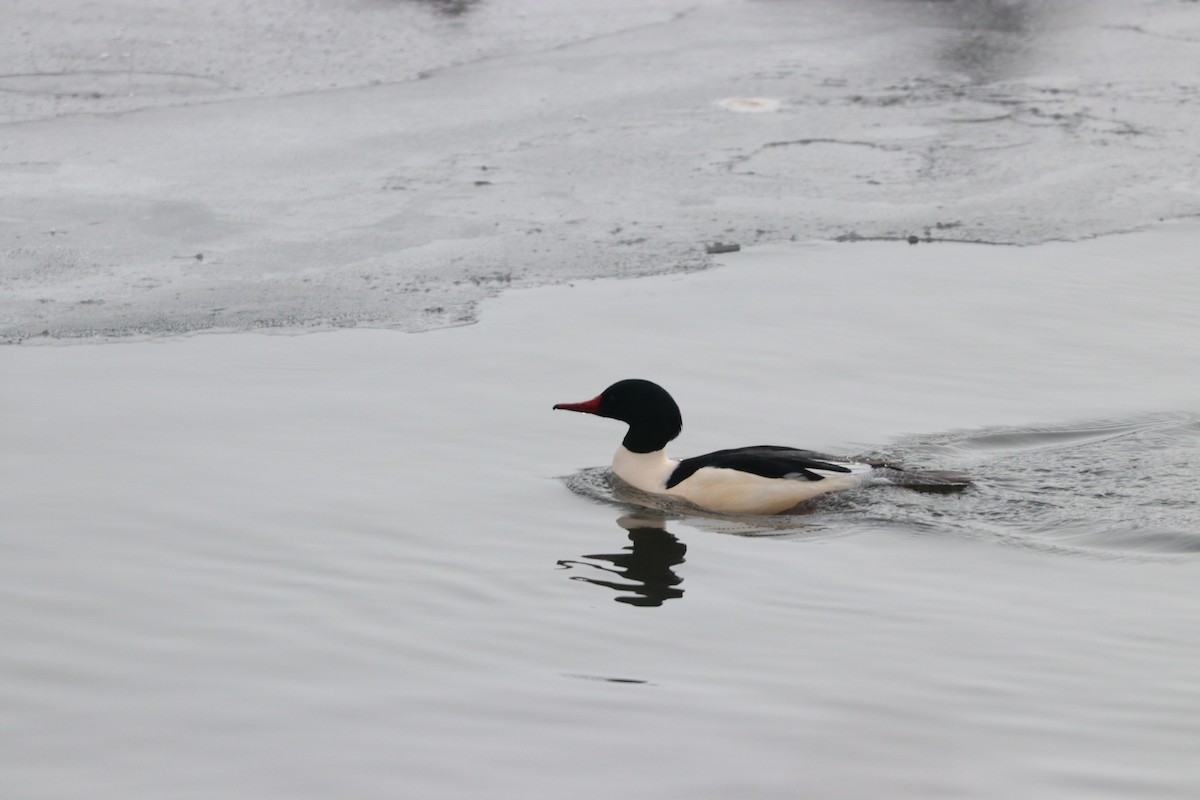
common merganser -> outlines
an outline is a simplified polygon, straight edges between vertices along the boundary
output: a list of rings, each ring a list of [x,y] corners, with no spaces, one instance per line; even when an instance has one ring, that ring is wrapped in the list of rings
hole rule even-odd
[[[765,445],[723,450],[680,460],[668,458],[664,447],[681,433],[682,419],[678,405],[666,390],[649,380],[629,379],[616,382],[594,398],[585,402],[555,404],[553,408],[597,415],[625,422],[630,426],[613,459],[612,470],[621,480],[644,492],[682,498],[703,509],[726,514],[779,514],[817,496],[875,483],[885,483],[937,490],[959,489],[969,484],[971,479],[958,473],[910,471],[894,464],[846,460],[792,447]]]

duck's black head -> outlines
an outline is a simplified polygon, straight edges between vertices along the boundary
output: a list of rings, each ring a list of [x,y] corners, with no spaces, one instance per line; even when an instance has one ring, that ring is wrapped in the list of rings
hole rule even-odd
[[[588,413],[619,420],[629,424],[629,430],[622,443],[631,452],[646,453],[660,450],[679,435],[682,425],[681,413],[673,398],[660,386],[650,381],[639,379],[626,379],[613,384],[596,397],[586,402],[557,404],[552,408]]]

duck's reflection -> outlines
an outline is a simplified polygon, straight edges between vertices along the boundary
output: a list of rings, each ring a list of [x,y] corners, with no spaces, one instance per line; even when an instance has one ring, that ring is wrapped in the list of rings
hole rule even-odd
[[[631,544],[618,553],[584,555],[582,560],[561,560],[557,563],[564,568],[587,568],[613,576],[609,578],[574,574],[571,579],[609,588],[621,593],[614,599],[618,602],[639,606],[661,606],[666,600],[682,597],[684,590],[678,586],[683,580],[672,568],[685,561],[686,546],[665,529],[665,522],[662,518],[645,515],[624,515],[616,522],[626,530]]]

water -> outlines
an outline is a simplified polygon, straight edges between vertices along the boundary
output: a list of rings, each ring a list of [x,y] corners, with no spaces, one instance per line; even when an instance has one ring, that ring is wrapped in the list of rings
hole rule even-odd
[[[772,516],[720,515],[691,507],[684,502],[648,495],[626,485],[605,467],[586,468],[566,478],[567,486],[585,498],[634,511],[645,506],[657,511],[654,520],[691,519],[703,527],[735,534],[809,537],[838,532],[863,523],[902,525],[927,533],[980,539],[1050,551],[1144,559],[1159,554],[1200,554],[1200,505],[1195,502],[1191,471],[1200,439],[1200,416],[1182,413],[1063,428],[1019,428],[922,438],[916,436],[886,449],[888,461],[914,463],[914,459],[935,459],[967,468],[974,483],[968,488],[936,484],[932,487],[885,487],[820,497],[791,514]]]
[[[904,522],[920,529],[984,535],[992,533],[1007,541],[1034,527],[1033,545],[1041,537],[1061,534],[1079,519],[1082,537],[1102,541],[1108,528],[1100,523],[1104,519],[1120,530],[1133,529],[1125,538],[1133,553],[1158,550],[1189,552],[1199,550],[1200,510],[1190,500],[1189,468],[1200,427],[1200,418],[1181,413],[1082,428],[1006,430],[920,439],[916,437],[886,449],[888,463],[902,463],[935,455],[941,462],[970,464],[970,485],[933,480],[927,484],[880,486],[873,490],[821,496],[786,514],[771,516],[721,514],[700,509],[680,499],[644,493],[625,484],[607,467],[586,468],[564,479],[569,488],[584,497],[633,511],[648,508],[658,512],[655,517],[704,520],[723,531],[752,535],[785,535],[843,528],[849,522],[864,519],[895,523],[909,510],[914,514]],[[945,499],[925,496],[955,494],[952,519],[944,515]],[[869,460],[884,454],[868,453],[858,457]]]
[[[1024,248],[884,243],[812,244],[732,254],[713,272],[512,292],[486,306],[480,324],[417,335],[366,329],[300,336],[238,334],[120,344],[3,348],[0,603],[0,795],[27,798],[612,797],[1194,797],[1200,782],[1200,660],[1196,488],[1199,280],[1190,262],[1197,229],[1181,225],[1125,236]],[[970,471],[977,485],[959,494],[924,494],[886,487],[827,499],[802,517],[738,520],[641,510],[613,492],[604,466],[621,435],[619,424],[549,409],[632,375],[659,380],[677,396],[685,418],[675,455],[764,441]]]

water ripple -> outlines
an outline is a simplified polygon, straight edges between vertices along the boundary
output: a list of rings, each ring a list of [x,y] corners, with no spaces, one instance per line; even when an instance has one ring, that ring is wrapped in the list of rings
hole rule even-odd
[[[803,514],[734,517],[709,513],[676,499],[646,494],[626,485],[604,467],[586,468],[564,479],[568,487],[583,497],[629,510],[650,507],[669,518],[686,519],[712,531],[742,535],[768,535],[807,538],[843,535],[871,526],[896,526],[924,534],[964,536],[1050,552],[1137,559],[1190,558],[1200,554],[1200,502],[1194,485],[1200,432],[1200,416],[1189,414],[1158,414],[1123,420],[1104,420],[1066,426],[1001,428],[909,438],[881,453],[869,454],[918,466],[925,464],[963,470],[976,480],[969,490],[949,496],[920,493],[893,487],[877,487],[818,498]]]

